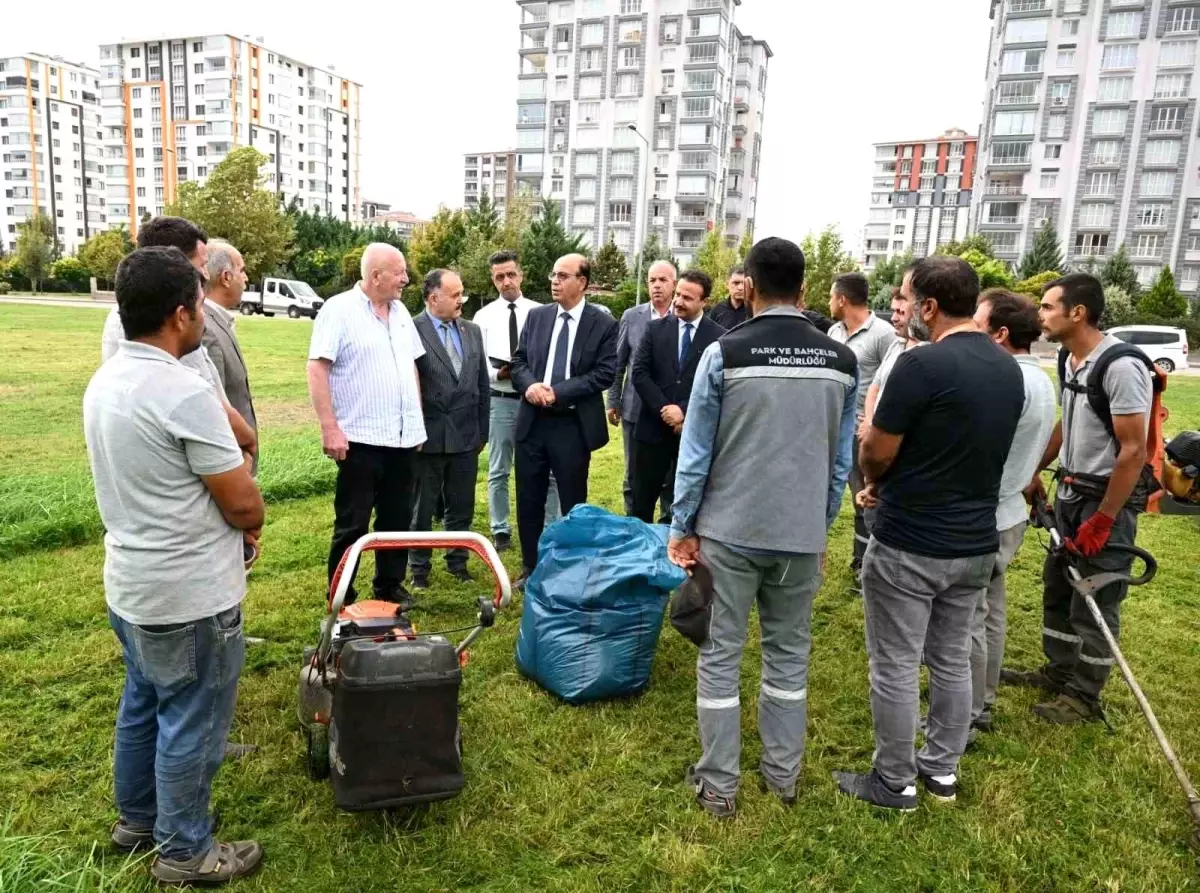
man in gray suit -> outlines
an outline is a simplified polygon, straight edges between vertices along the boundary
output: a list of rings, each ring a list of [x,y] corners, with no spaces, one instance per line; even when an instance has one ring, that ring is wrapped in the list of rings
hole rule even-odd
[[[486,354],[480,327],[460,317],[464,290],[460,277],[452,271],[437,268],[426,275],[424,282],[425,311],[413,320],[426,352],[417,361],[427,439],[416,457],[418,495],[415,530],[429,530],[439,494],[445,498],[444,528],[448,531],[469,531],[474,513],[478,458],[489,437],[490,396]],[[429,550],[411,550],[413,589],[427,589],[432,556]],[[445,553],[449,574],[463,582],[473,579],[467,569],[468,551],[458,548]]]
[[[625,458],[625,472],[623,486],[625,515],[633,515],[633,468],[636,461],[636,442],[633,430],[641,411],[641,401],[632,383],[630,374],[634,357],[650,322],[669,315],[675,291],[677,274],[673,265],[666,261],[658,261],[651,265],[647,276],[650,301],[626,310],[620,321],[617,350],[617,376],[608,393],[607,414],[610,425],[621,423]],[[674,468],[669,471],[660,499],[660,523],[669,523],[673,492]]]
[[[257,440],[257,422],[250,389],[246,364],[235,331],[236,314],[247,284],[244,260],[239,251],[229,243],[221,240],[212,240],[208,243],[204,333],[202,342],[217,372],[227,400],[254,431]],[[258,456],[256,452],[253,471],[257,470]]]

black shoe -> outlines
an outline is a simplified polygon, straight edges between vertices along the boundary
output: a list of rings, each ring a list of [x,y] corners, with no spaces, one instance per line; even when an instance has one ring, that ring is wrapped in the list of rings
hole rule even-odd
[[[429,578],[428,574],[420,574],[414,573],[412,580],[412,588],[415,590],[428,590],[430,587]]]
[[[957,794],[957,780],[956,775],[935,776],[919,771],[918,778],[929,795],[940,802],[955,802]]]
[[[474,582],[474,577],[466,568],[448,569],[449,575],[460,582],[467,583]]]
[[[493,536],[493,541],[495,549],[499,554],[507,551],[511,548],[511,535],[507,533],[498,533]]]
[[[841,792],[876,806],[908,813],[915,811],[918,803],[915,785],[911,785],[898,792],[885,783],[873,769],[869,774],[861,774],[846,772],[834,772],[833,776]]]
[[[1007,685],[1040,689],[1052,695],[1061,694],[1065,684],[1050,676],[1045,667],[1031,671],[1019,671],[1002,668],[1000,672],[1000,682]]]
[[[526,568],[523,568],[522,573],[512,582],[511,589],[515,592],[523,592],[525,588],[532,571]]]

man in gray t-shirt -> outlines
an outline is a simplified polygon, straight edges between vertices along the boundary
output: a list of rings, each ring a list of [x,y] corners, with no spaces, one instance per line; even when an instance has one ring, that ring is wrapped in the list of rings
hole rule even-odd
[[[111,834],[120,849],[159,848],[150,873],[162,883],[221,882],[249,873],[262,858],[262,847],[251,841],[215,843],[208,806],[212,780],[222,758],[233,713],[244,650],[240,605],[245,593],[244,544],[256,546],[264,515],[263,500],[250,474],[250,457],[239,448],[214,390],[179,359],[199,346],[205,323],[199,275],[178,248],[151,247],[132,252],[117,269],[116,292],[124,333],[121,349],[94,374],[83,399],[84,429],[99,512],[106,530],[104,580],[110,623],[123,646],[126,677],[116,725],[114,784],[120,816]]]
[[[1137,513],[1129,504],[1147,458],[1147,436],[1154,389],[1146,363],[1135,357],[1113,359],[1104,375],[1103,390],[1109,401],[1112,430],[1096,412],[1086,394],[1088,380],[1101,357],[1122,343],[1097,328],[1104,309],[1103,287],[1094,276],[1073,273],[1048,284],[1038,314],[1044,335],[1068,351],[1064,381],[1060,383],[1062,418],[1054,430],[1039,467],[1044,470],[1057,458],[1061,475],[1079,475],[1082,481],[1074,487],[1064,482],[1058,492],[1055,508],[1056,526],[1077,556],[1073,561],[1084,577],[1103,572],[1128,573],[1133,560],[1127,554],[1113,551],[1112,544],[1132,545],[1136,537]],[[1101,719],[1100,694],[1115,663],[1107,643],[1084,603],[1067,582],[1065,560],[1051,554],[1043,570],[1043,647],[1048,664],[1029,673],[1002,671],[1000,681],[1040,688],[1058,697],[1033,709],[1039,717],[1057,724],[1074,724]],[[1120,634],[1120,607],[1129,585],[1115,582],[1093,595],[1110,632]],[[1029,492],[1045,492],[1036,477]]]

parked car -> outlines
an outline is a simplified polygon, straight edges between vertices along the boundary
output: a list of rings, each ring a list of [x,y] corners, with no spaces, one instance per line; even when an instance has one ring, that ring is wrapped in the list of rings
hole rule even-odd
[[[243,294],[240,310],[243,315],[260,314],[272,318],[277,312],[285,313],[292,318],[298,318],[304,316],[315,318],[324,302],[308,284],[302,281],[268,277],[264,279],[259,291],[248,291]]]
[[[1182,329],[1163,326],[1141,325],[1114,327],[1107,332],[1122,341],[1133,344],[1143,350],[1159,368],[1168,373],[1188,366],[1188,346],[1186,332]]]

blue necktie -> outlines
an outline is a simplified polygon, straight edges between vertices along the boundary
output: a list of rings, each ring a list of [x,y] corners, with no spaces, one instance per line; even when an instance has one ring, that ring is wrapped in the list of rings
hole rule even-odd
[[[569,329],[571,318],[569,313],[564,312],[559,316],[562,323],[555,347],[550,385],[555,385],[567,378],[567,366],[569,350]]]
[[[692,343],[692,335],[693,323],[686,323],[684,327],[684,332],[681,345],[679,357],[679,365],[681,369],[684,366]]]
[[[460,374],[463,360],[452,338],[451,327],[449,323],[442,323],[441,327],[443,331],[443,345],[450,359],[456,375]]]

